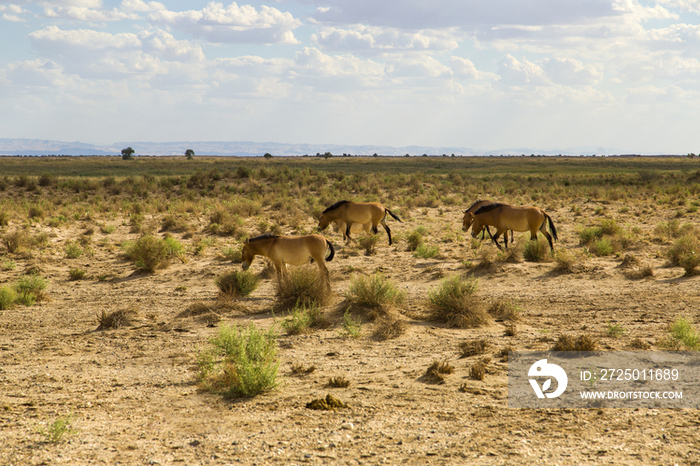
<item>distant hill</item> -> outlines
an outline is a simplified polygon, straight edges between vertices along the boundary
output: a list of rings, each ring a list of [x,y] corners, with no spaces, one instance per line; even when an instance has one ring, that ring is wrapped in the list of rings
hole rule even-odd
[[[546,150],[527,148],[513,148],[489,150],[475,150],[464,147],[449,147],[415,146],[395,147],[380,145],[295,144],[267,142],[263,143],[244,141],[200,141],[166,142],[162,143],[125,141],[106,146],[101,146],[77,142],[67,142],[33,139],[0,139],[0,155],[38,156],[43,155],[67,155],[71,156],[88,155],[120,155],[123,148],[131,147],[136,151],[136,155],[184,155],[187,149],[193,149],[196,155],[231,156],[261,156],[267,153],[277,156],[294,156],[323,154],[329,152],[335,155],[372,155],[376,153],[380,155],[397,156],[408,154],[413,156],[424,155],[532,155],[614,155],[633,152],[598,146]]]

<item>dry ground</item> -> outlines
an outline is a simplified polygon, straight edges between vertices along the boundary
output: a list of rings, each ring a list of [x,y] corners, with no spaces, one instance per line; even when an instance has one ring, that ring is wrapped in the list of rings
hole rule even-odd
[[[507,364],[496,354],[508,345],[517,350],[548,350],[561,334],[590,334],[603,350],[629,350],[637,338],[657,350],[670,322],[681,313],[699,321],[698,277],[683,278],[683,269],[667,267],[662,253],[668,244],[641,238],[630,252],[653,268],[654,276],[634,281],[624,277],[620,257],[599,258],[581,255],[576,229],[594,223],[595,203],[575,201],[583,215],[576,217],[568,207],[549,212],[561,231],[557,246],[578,255],[579,272],[568,274],[551,273],[555,263],[503,262],[479,273],[479,297],[489,303],[501,298],[517,304],[523,313],[515,336],[505,336],[502,322],[477,329],[450,329],[419,318],[426,308],[427,291],[442,277],[465,272],[464,260],[479,263],[479,254],[466,234],[450,243],[441,243],[441,233],[448,224],[457,232],[461,226],[461,208],[415,209],[406,224],[390,223],[394,232],[405,234],[420,224],[430,227],[429,243],[441,247],[439,259],[415,259],[403,241],[390,247],[383,232],[375,256],[364,256],[357,247],[343,247],[329,267],[333,278],[334,304],[326,309],[336,320],[336,326],[300,336],[279,335],[280,385],[274,392],[251,399],[229,400],[201,391],[196,378],[196,357],[216,331],[213,320],[231,324],[252,321],[263,327],[273,325],[284,316],[273,316],[274,284],[268,279],[234,311],[218,310],[218,318],[179,317],[191,303],[216,301],[215,275],[241,266],[218,258],[221,248],[230,241],[220,238],[199,257],[189,253],[187,263],[177,263],[152,275],[133,274],[134,265],[122,259],[118,243],[137,237],[122,220],[98,220],[118,227],[109,236],[96,230],[92,242],[95,255],[66,260],[63,244],[86,229],[80,222],[58,229],[35,225],[32,232],[48,231],[52,245],[29,254],[5,257],[0,283],[14,282],[31,267],[38,267],[49,282],[49,301],[0,312],[0,464],[231,464],[697,464],[700,460],[700,417],[696,410],[524,410],[507,408]],[[372,323],[366,323],[360,339],[344,339],[339,335],[340,305],[353,273],[370,273],[381,271],[407,292],[407,307],[399,310],[409,326],[405,335],[384,342],[372,338]],[[482,382],[469,377],[469,368],[479,357],[459,359],[458,345],[463,341],[482,338],[492,343],[487,376]],[[140,311],[134,326],[97,332],[97,315],[131,306]],[[622,225],[639,227],[644,238],[662,218],[637,217],[612,203],[605,208]],[[55,445],[39,432],[59,417],[72,412],[72,432]],[[442,385],[428,383],[422,378],[429,364],[446,359],[455,369]],[[326,412],[306,409],[306,403],[329,393],[349,404],[349,408]],[[297,377],[290,372],[293,362],[317,367],[313,373]],[[342,376],[351,382],[348,388],[325,388],[328,378]],[[76,266],[87,271],[85,280],[70,281],[68,271]],[[607,332],[610,325],[624,326],[625,333],[617,338]],[[329,231],[326,235],[340,247],[340,235]],[[207,219],[191,220],[201,233]],[[263,262],[256,262],[251,269],[261,271]],[[697,223],[697,213],[683,220]],[[194,240],[181,240],[189,248]]]

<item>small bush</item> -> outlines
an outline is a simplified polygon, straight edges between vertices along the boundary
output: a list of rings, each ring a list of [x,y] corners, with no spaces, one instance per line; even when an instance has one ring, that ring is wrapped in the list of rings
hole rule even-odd
[[[423,235],[416,230],[412,232],[408,235],[406,239],[408,244],[408,250],[412,252],[416,250],[423,242]]]
[[[234,298],[247,296],[257,289],[259,282],[259,278],[249,270],[247,271],[235,271],[222,274],[215,279],[215,285],[219,288],[221,295]]]
[[[320,327],[324,322],[323,314],[318,304],[315,303],[310,306],[298,305],[291,310],[288,318],[282,322],[282,326],[288,335],[295,335],[308,332],[312,328]]]
[[[240,247],[227,247],[222,250],[222,255],[224,259],[232,261],[234,263],[242,263],[242,251]]]
[[[670,325],[669,330],[671,338],[670,347],[677,349],[685,349],[695,351],[700,350],[700,336],[689,318],[681,316],[679,317]]]
[[[350,383],[347,379],[341,376],[337,376],[339,377],[330,377],[325,387],[330,388],[345,388],[349,387]]]
[[[361,335],[361,323],[359,319],[354,318],[350,312],[349,308],[344,312],[343,319],[341,325],[342,330],[338,333],[342,336],[340,337],[358,339]]]
[[[435,257],[439,254],[439,247],[436,245],[428,245],[425,243],[421,243],[414,252],[413,256],[417,258],[428,259]]]
[[[519,321],[521,318],[521,311],[519,307],[511,302],[499,299],[491,305],[487,312],[498,321]]]
[[[316,267],[307,267],[301,266],[293,269],[287,277],[278,282],[278,295],[280,299],[280,305],[284,308],[289,309],[298,306],[310,307],[316,305],[322,306],[326,304],[331,297],[324,279],[320,277]]]
[[[205,388],[212,392],[228,397],[251,397],[274,389],[277,385],[277,377],[279,366],[277,350],[277,336],[273,327],[266,331],[258,329],[251,323],[247,328],[223,326],[219,328],[218,335],[210,339],[211,349],[200,354],[198,358],[199,377]]]
[[[552,272],[559,273],[574,273],[580,268],[576,260],[568,251],[564,250],[558,250],[554,255],[554,259],[556,264]]]
[[[18,299],[17,294],[13,288],[9,286],[2,286],[0,289],[0,310],[6,310],[11,309],[17,300]]]
[[[523,257],[526,261],[535,262],[545,262],[549,257],[550,248],[547,240],[543,238],[539,238],[535,241],[527,241],[524,246],[523,253]]]
[[[369,256],[375,254],[376,250],[376,245],[379,240],[379,235],[372,235],[370,236],[361,237],[358,242],[365,251],[365,255]]]
[[[443,322],[452,327],[465,328],[479,327],[488,323],[490,318],[474,295],[478,287],[478,281],[472,278],[466,279],[455,275],[442,280],[439,286],[428,291],[429,305],[433,319]]]
[[[71,268],[69,272],[70,279],[73,280],[80,280],[85,277],[86,273],[84,270],[77,268]]]
[[[178,257],[182,259],[184,256],[184,247],[172,237],[163,239],[159,239],[151,235],[147,234],[142,236],[134,243],[126,243],[125,248],[126,256],[133,261],[138,270],[152,273],[159,269],[166,268],[170,264],[172,257]]]
[[[386,309],[393,305],[401,305],[405,299],[405,294],[399,290],[393,282],[386,279],[381,273],[377,273],[371,276],[357,276],[351,279],[351,283],[348,291],[345,297],[352,303],[361,306],[374,309]]]
[[[70,259],[74,259],[80,257],[84,252],[83,248],[79,244],[72,242],[68,242],[65,247],[66,257]]]
[[[63,440],[65,436],[76,432],[70,425],[73,419],[71,414],[68,415],[62,416],[49,425],[48,430],[39,430],[40,434],[46,437],[47,441],[54,444],[58,444]]]
[[[374,333],[374,337],[380,341],[383,341],[396,338],[402,335],[406,332],[408,326],[405,321],[392,315],[386,315],[378,320]]]
[[[612,255],[614,251],[613,245],[609,238],[605,237],[600,239],[593,242],[589,250],[594,254],[601,257]]]
[[[29,241],[28,237],[26,232],[22,230],[18,230],[6,234],[2,237],[2,241],[6,248],[8,253],[13,254],[21,250]]]
[[[674,242],[667,252],[667,257],[672,266],[680,266],[684,268],[686,276],[695,275],[697,266],[700,265],[700,240],[694,236],[688,235],[680,238]]]
[[[46,299],[45,291],[47,287],[46,279],[38,275],[29,275],[31,276],[24,277],[19,280],[15,286],[15,289],[19,296],[17,300],[30,307],[35,301],[41,301]]]

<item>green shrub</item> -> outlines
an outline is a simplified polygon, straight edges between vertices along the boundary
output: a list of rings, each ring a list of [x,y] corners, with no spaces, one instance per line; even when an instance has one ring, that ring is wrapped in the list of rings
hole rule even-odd
[[[700,265],[700,241],[696,236],[686,235],[676,240],[666,253],[667,257],[671,265],[683,267],[687,276],[693,275],[698,265]]]
[[[613,245],[609,238],[605,237],[593,242],[589,250],[595,255],[603,257],[608,256],[613,254],[614,250]]]
[[[44,278],[38,275],[30,275],[20,279],[15,286],[15,290],[18,295],[18,301],[27,306],[33,305],[36,301],[40,301],[46,298],[45,292],[47,284]]]
[[[274,327],[266,331],[257,329],[252,322],[247,328],[223,326],[219,328],[218,335],[210,339],[211,349],[198,356],[199,377],[205,388],[212,392],[228,397],[251,397],[274,389],[277,385],[277,377],[279,366],[277,351],[277,337]]]
[[[86,273],[84,270],[77,268],[71,268],[69,272],[70,279],[73,280],[80,280],[85,277]]]
[[[350,302],[360,306],[376,309],[386,308],[393,305],[401,305],[405,299],[405,293],[401,292],[393,282],[386,279],[381,273],[377,273],[371,276],[357,276],[352,279],[346,297]]]
[[[320,326],[324,321],[322,312],[318,304],[315,303],[310,306],[298,305],[291,310],[288,318],[282,322],[282,326],[288,335],[295,335],[307,332],[310,329]]]
[[[537,241],[526,241],[523,248],[523,257],[526,261],[535,262],[543,262],[547,260],[549,256],[550,252],[550,248],[547,240],[543,238],[538,237]]]
[[[225,259],[233,262],[234,263],[242,263],[242,251],[240,247],[227,247],[222,250],[222,254]]]
[[[18,298],[17,294],[13,288],[9,286],[2,286],[0,289],[0,310],[7,310],[12,308]]]
[[[184,261],[184,249],[182,245],[172,237],[167,237],[163,239],[159,239],[151,235],[147,234],[142,236],[135,242],[131,242],[125,243],[124,247],[127,258],[133,261],[139,271],[140,270],[152,273],[159,269],[165,268],[169,265],[172,258],[177,257]]]
[[[409,251],[415,251],[423,242],[423,235],[417,231],[413,231],[407,236],[407,240]]]
[[[222,295],[229,297],[236,297],[247,296],[257,289],[259,282],[259,278],[249,270],[247,271],[235,271],[226,273],[219,276],[214,280]]]
[[[682,316],[676,319],[671,325],[669,329],[671,336],[670,346],[679,349],[687,349],[695,351],[700,350],[700,336],[689,319]]]
[[[415,250],[413,256],[416,258],[429,259],[434,257],[439,254],[439,247],[436,245],[429,245],[425,243],[420,243]]]
[[[362,325],[360,320],[353,317],[350,311],[350,307],[344,312],[343,319],[341,325],[342,330],[339,332],[341,337],[346,338],[351,338],[356,339],[361,336],[361,327]]]
[[[376,245],[379,240],[379,235],[369,235],[371,236],[366,236],[359,238],[358,242],[363,249],[365,249],[365,255],[370,256],[368,255],[373,255],[376,251]]]
[[[80,257],[84,252],[83,248],[79,244],[72,242],[68,242],[65,247],[66,257],[70,259],[74,259]]]
[[[429,306],[432,319],[445,323],[451,327],[465,328],[478,327],[486,324],[490,321],[488,315],[481,304],[474,295],[478,287],[478,281],[473,278],[465,279],[458,275],[454,275],[443,280],[439,286],[428,291]]]

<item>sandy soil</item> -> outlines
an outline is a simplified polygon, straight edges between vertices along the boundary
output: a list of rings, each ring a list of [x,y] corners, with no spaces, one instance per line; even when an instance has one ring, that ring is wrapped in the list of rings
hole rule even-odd
[[[504,323],[495,322],[479,329],[455,330],[417,318],[426,308],[427,291],[450,273],[465,273],[463,260],[480,261],[467,236],[452,243],[441,243],[443,227],[461,230],[461,209],[417,209],[405,224],[390,223],[394,232],[406,232],[421,224],[431,227],[428,242],[441,246],[439,259],[415,259],[403,242],[389,247],[383,233],[376,255],[363,256],[356,247],[344,247],[330,265],[335,301],[327,310],[339,322],[339,306],[350,283],[350,265],[358,273],[381,271],[407,292],[407,306],[399,311],[409,325],[405,335],[382,342],[372,338],[373,323],[365,323],[361,339],[341,339],[339,325],[299,336],[279,335],[280,387],[271,393],[251,399],[228,400],[201,390],[196,379],[196,357],[216,330],[206,319],[178,316],[193,302],[213,303],[217,296],[214,276],[240,266],[220,259],[219,252],[232,239],[220,238],[199,257],[188,252],[187,260],[151,275],[133,274],[134,266],[120,257],[119,242],[138,237],[119,221],[99,219],[58,229],[35,225],[32,232],[49,232],[51,245],[40,251],[0,259],[17,267],[0,271],[1,283],[13,282],[34,266],[49,280],[48,301],[0,312],[0,464],[304,464],[699,464],[700,418],[696,410],[645,409],[525,410],[507,408],[507,365],[497,354],[508,345],[517,350],[548,350],[561,334],[590,334],[602,350],[628,350],[636,338],[657,348],[673,318],[682,313],[699,321],[698,277],[684,278],[682,269],[666,267],[663,252],[668,246],[645,236],[661,218],[648,219],[621,212],[615,204],[605,206],[623,227],[640,227],[642,240],[630,252],[653,268],[655,276],[638,280],[625,279],[620,257],[578,259],[582,270],[571,274],[552,274],[555,263],[499,263],[479,274],[479,296],[487,303],[503,298],[517,304],[523,312],[514,337],[504,336]],[[281,320],[270,312],[275,300],[273,281],[266,279],[238,311],[219,311],[221,322],[232,324],[251,321],[265,328]],[[583,215],[575,218],[568,208],[549,210],[561,233],[557,247],[580,253],[576,229],[601,219],[590,217],[596,203],[579,202]],[[470,379],[469,368],[479,357],[459,359],[458,343],[481,337],[491,342],[489,370],[484,381]],[[116,232],[106,235],[96,228],[92,240],[93,256],[65,259],[64,243],[98,222],[116,225]],[[131,306],[139,309],[139,319],[134,326],[97,332],[98,314]],[[49,443],[41,431],[60,416],[71,413],[74,431],[58,444]],[[456,368],[443,384],[427,383],[422,375],[435,360],[446,360]],[[330,394],[346,402],[350,408],[319,412],[305,408],[307,402]],[[311,374],[296,377],[290,370],[294,362],[317,367]],[[351,382],[349,388],[326,388],[327,379],[342,376]],[[67,273],[75,266],[87,271],[87,279],[71,282]],[[609,335],[607,326],[618,324],[627,330],[620,338]],[[334,243],[341,246],[340,234],[327,232]],[[190,221],[202,233],[204,218]],[[181,240],[189,249],[196,239]],[[251,269],[261,271],[263,262],[256,262]],[[159,225],[159,218],[147,218],[154,225]]]

